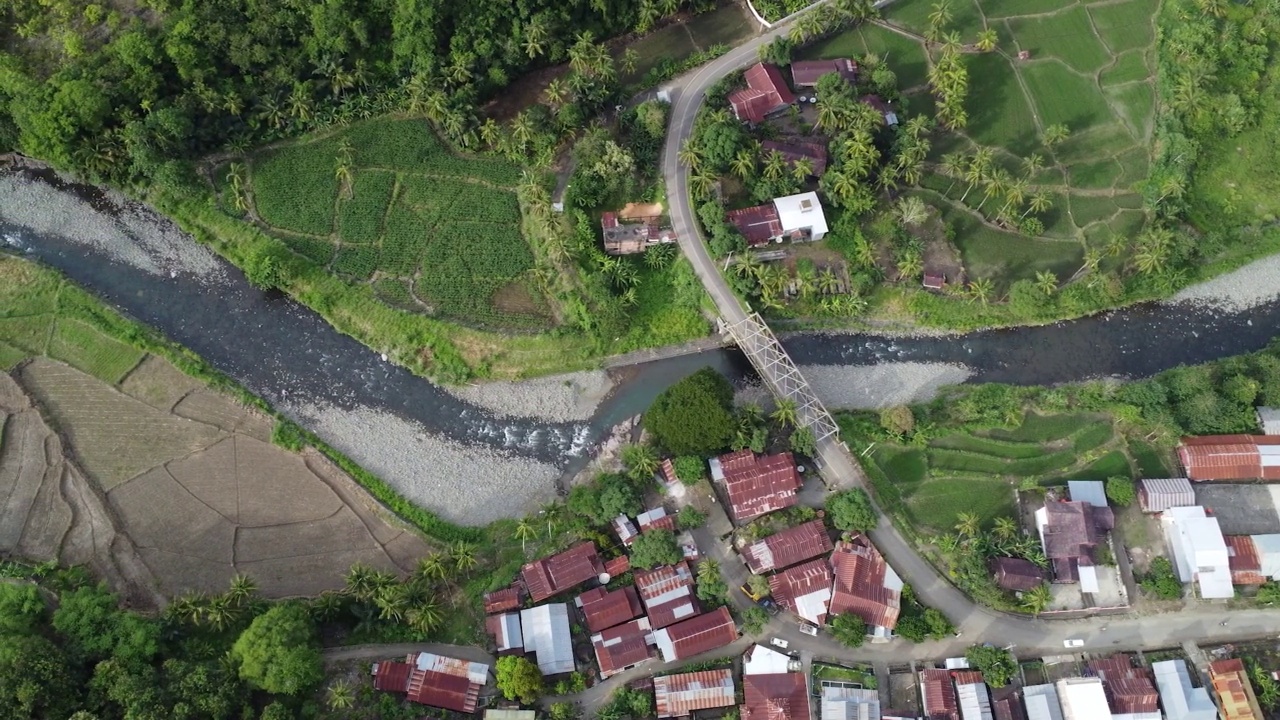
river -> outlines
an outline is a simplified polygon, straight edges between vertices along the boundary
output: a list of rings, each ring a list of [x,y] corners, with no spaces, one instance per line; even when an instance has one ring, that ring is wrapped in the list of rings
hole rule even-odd
[[[160,273],[131,264],[68,231],[52,230],[9,208],[0,208],[0,232],[13,248],[53,266],[112,305],[198,353],[212,365],[279,408],[315,404],[344,409],[371,408],[415,421],[424,429],[466,447],[488,448],[561,468],[579,465],[610,426],[641,411],[665,386],[700,367],[711,365],[739,380],[751,373],[741,354],[727,349],[633,366],[585,424],[504,417],[461,400],[397,366],[325,323],[317,314],[279,293],[264,293],[249,285],[240,271],[216,256],[217,281],[206,281],[183,272]],[[1143,377],[1183,363],[1195,363],[1259,349],[1269,341],[1280,320],[1280,300],[1238,312],[1210,311],[1194,305],[1149,304],[1045,326],[984,331],[955,336],[888,337],[869,334],[794,334],[783,341],[799,365],[863,366],[901,361],[961,364],[971,371],[970,381],[1044,385],[1104,376]],[[82,212],[117,213],[108,198],[93,187],[61,183],[59,188],[93,204]],[[170,242],[196,245],[189,237],[170,231]],[[113,217],[108,220],[128,236],[132,231]],[[157,226],[169,221],[151,214]],[[134,212],[151,213],[137,205]]]

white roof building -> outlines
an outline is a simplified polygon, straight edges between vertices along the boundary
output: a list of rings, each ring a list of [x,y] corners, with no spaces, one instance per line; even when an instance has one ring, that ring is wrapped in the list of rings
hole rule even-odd
[[[830,686],[823,685],[821,692],[820,720],[882,720],[882,716],[878,691],[865,688]]]
[[[1064,720],[1060,703],[1055,687],[1051,684],[1026,686],[1023,690],[1024,703],[1026,707],[1028,720]]]
[[[963,720],[993,720],[993,716],[989,693],[985,682],[970,682],[962,683],[957,680],[956,687],[959,707]]]
[[[806,230],[810,233],[812,240],[819,240],[829,231],[822,206],[815,191],[773,199],[784,235],[795,231]]]
[[[1196,504],[1194,491],[1190,481],[1186,478],[1141,479],[1139,498],[1141,509],[1145,512],[1161,512],[1172,507],[1187,506],[1192,506]]]
[[[743,675],[779,674],[793,671],[793,659],[789,656],[759,644],[750,647],[744,655],[742,670]]]
[[[1108,503],[1105,493],[1104,483],[1100,481],[1080,480],[1068,480],[1068,491],[1071,500],[1087,502],[1096,507],[1107,507]]]
[[[1218,716],[1217,709],[1204,687],[1194,689],[1184,660],[1178,659],[1153,663],[1152,668],[1164,711],[1168,720],[1216,720]]]
[[[1222,534],[1217,518],[1209,517],[1202,506],[1169,508],[1160,518],[1178,576],[1184,582],[1197,581],[1201,598],[1214,599],[1235,597],[1229,565],[1229,552]]]
[[[1101,679],[1096,677],[1090,678],[1070,678],[1059,680],[1056,684],[1064,720],[1112,720],[1112,716]]]
[[[1260,573],[1271,580],[1280,580],[1280,534],[1269,534],[1265,535],[1255,535],[1251,537],[1260,562]]]
[[[1264,435],[1280,435],[1280,409],[1269,407],[1258,407],[1256,411],[1258,424]]]
[[[536,655],[537,664],[543,675],[553,675],[575,671],[567,603],[556,603],[538,606],[521,611],[521,624],[523,630],[525,650]]]

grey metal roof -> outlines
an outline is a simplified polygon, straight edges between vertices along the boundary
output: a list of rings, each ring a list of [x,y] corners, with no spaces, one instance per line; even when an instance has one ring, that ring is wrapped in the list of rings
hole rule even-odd
[[[1184,659],[1157,662],[1152,665],[1156,683],[1167,720],[1217,720],[1217,709],[1204,687],[1194,689]]]
[[[1068,487],[1070,499],[1076,502],[1087,502],[1096,507],[1107,507],[1108,503],[1105,493],[1105,487],[1103,481],[1087,480],[1068,480]]]
[[[1195,494],[1190,481],[1186,478],[1158,478],[1141,480],[1142,509],[1146,512],[1161,512],[1172,507],[1192,506],[1196,504]]]
[[[1053,684],[1030,685],[1023,689],[1024,700],[1026,707],[1028,720],[1063,720],[1062,712],[1056,689]]]
[[[571,672],[575,670],[570,629],[568,618],[568,605],[564,603],[553,603],[539,606],[521,611],[521,623],[523,631],[525,651],[535,653],[539,668],[544,676]]]

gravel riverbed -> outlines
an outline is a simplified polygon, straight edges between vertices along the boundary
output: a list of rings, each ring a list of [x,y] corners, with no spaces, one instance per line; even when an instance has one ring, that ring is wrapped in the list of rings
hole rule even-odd
[[[182,274],[198,277],[205,282],[215,282],[224,277],[224,268],[212,252],[183,233],[173,224],[163,220],[143,206],[115,193],[105,193],[100,202],[107,207],[98,207],[73,193],[18,173],[0,174],[0,219],[35,233],[61,236],[91,247],[115,260],[132,266],[154,275],[171,276]],[[26,246],[22,237],[10,236],[4,241],[20,249]]]
[[[800,370],[818,398],[830,409],[876,409],[928,401],[934,398],[941,387],[962,383],[970,377],[971,371],[962,365],[944,363],[886,362],[871,366],[822,365],[801,366]]]
[[[1200,304],[1229,312],[1237,312],[1253,308],[1280,297],[1280,253],[1257,260],[1234,271],[1183,289],[1165,302],[1169,304],[1188,303]]]
[[[493,450],[457,445],[428,432],[421,425],[384,411],[366,407],[348,410],[313,404],[300,404],[281,409],[300,420],[317,435],[392,486],[400,495],[456,524],[483,525],[498,519],[524,516],[555,497],[556,481],[562,472],[552,465],[506,455]]]
[[[447,391],[461,399],[502,415],[539,418],[555,422],[585,421],[591,418],[597,406],[614,386],[613,382],[604,370],[579,372],[520,381],[499,381],[478,383],[465,386],[443,386]]]

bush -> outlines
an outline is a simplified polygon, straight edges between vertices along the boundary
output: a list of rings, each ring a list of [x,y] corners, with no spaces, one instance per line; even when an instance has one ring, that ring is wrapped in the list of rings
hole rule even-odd
[[[537,665],[520,656],[505,656],[497,660],[495,673],[497,686],[507,700],[514,700],[526,705],[534,704],[541,696],[544,689],[543,675]]]
[[[1005,687],[1018,673],[1018,665],[1011,653],[1000,648],[982,645],[976,645],[971,647],[966,651],[965,656],[971,667],[981,672],[987,684],[994,688]]]
[[[737,426],[731,413],[733,389],[727,380],[713,369],[704,368],[672,386],[659,395],[643,417],[644,428],[654,434],[657,444],[670,453],[678,455],[708,455],[717,453],[727,448]]]
[[[1120,507],[1128,507],[1136,498],[1136,492],[1135,483],[1129,478],[1121,476],[1113,476],[1106,480],[1105,488],[1106,496],[1111,503]]]
[[[677,476],[682,483],[688,486],[692,486],[705,477],[705,471],[706,465],[703,459],[697,456],[679,456],[672,462]]]
[[[636,538],[631,549],[630,563],[634,567],[648,569],[661,565],[673,565],[682,559],[682,552],[672,532],[668,530],[651,530]]]
[[[915,419],[911,409],[906,406],[896,406],[882,410],[880,417],[881,426],[890,433],[897,436],[908,436],[915,428]]]
[[[826,507],[836,528],[843,531],[862,532],[868,531],[876,526],[879,517],[871,504],[870,499],[866,492],[858,487],[831,495],[826,503]]]
[[[294,602],[275,606],[255,619],[236,641],[230,652],[231,657],[239,663],[241,677],[257,687],[273,694],[299,695],[319,684],[324,678],[323,662],[312,619],[303,605]]]
[[[866,622],[860,616],[850,613],[843,613],[835,617],[830,623],[830,628],[833,635],[837,640],[848,647],[853,648],[859,647],[864,643],[867,632]]]
[[[741,626],[742,632],[747,635],[754,635],[760,633],[768,621],[768,615],[762,608],[753,605],[742,612]]]
[[[678,512],[676,521],[679,529],[684,530],[690,530],[701,526],[705,523],[706,515],[692,506],[686,505]]]
[[[1157,557],[1152,560],[1147,573],[1142,576],[1139,583],[1144,590],[1158,598],[1168,600],[1178,599],[1182,597],[1183,585],[1176,575],[1170,560],[1163,557]]]

